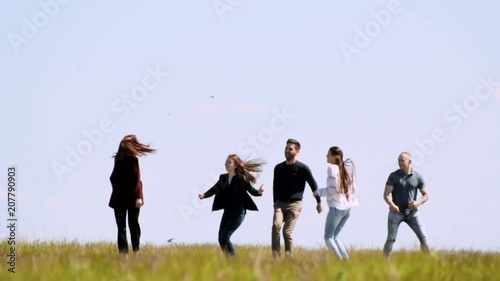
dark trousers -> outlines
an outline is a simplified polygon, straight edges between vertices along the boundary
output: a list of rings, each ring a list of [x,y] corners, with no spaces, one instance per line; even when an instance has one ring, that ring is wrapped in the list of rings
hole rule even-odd
[[[242,223],[245,217],[246,213],[246,209],[236,210],[237,211],[229,210],[225,210],[222,217],[219,230],[218,239],[220,246],[223,252],[230,255],[235,255],[235,250],[232,243],[231,243],[230,239],[232,235],[239,227]]]
[[[126,220],[128,212],[128,221],[130,232],[132,247],[133,251],[139,251],[140,241],[141,229],[138,221],[140,209],[135,207],[133,208],[115,208],[114,210],[115,218],[118,230],[117,241],[118,245],[118,249],[120,253],[128,253],[127,231]]]

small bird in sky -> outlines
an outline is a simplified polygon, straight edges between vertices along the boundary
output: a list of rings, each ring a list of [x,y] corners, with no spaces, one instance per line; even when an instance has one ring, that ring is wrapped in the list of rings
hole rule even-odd
[[[208,96],[211,98],[214,98],[213,94],[212,96]]]
[[[172,243],[174,240],[174,238],[171,238],[167,240],[168,243]]]

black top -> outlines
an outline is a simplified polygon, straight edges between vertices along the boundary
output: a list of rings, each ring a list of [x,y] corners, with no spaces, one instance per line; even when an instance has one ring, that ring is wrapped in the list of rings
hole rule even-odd
[[[314,193],[318,188],[317,184],[308,166],[302,162],[298,161],[292,164],[287,164],[285,161],[276,165],[274,170],[273,191],[273,202],[282,201],[295,201],[302,200],[306,181]],[[319,195],[316,198],[317,203],[321,202]]]
[[[235,211],[243,209],[258,211],[257,207],[250,196],[249,193],[254,196],[262,196],[258,192],[249,182],[244,180],[242,177],[235,175],[232,179],[230,185],[228,179],[228,173],[224,174],[221,174],[216,184],[206,192],[204,194],[204,198],[208,198],[215,195],[214,202],[213,201],[212,211],[220,210],[222,209],[230,211]]]
[[[243,197],[245,192],[246,194],[246,191],[242,185],[242,181],[237,178],[237,176],[234,176],[230,183],[225,189],[225,194],[226,198],[230,198],[230,200],[224,200],[224,207],[223,205],[224,210],[237,211],[238,211],[242,210],[243,206]]]

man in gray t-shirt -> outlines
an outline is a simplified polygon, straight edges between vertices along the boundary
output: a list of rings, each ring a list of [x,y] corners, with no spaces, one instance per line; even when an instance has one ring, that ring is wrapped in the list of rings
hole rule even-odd
[[[422,217],[418,214],[418,207],[428,200],[428,192],[423,177],[411,167],[411,154],[407,152],[402,152],[398,158],[399,169],[390,174],[387,180],[384,192],[384,200],[389,205],[388,226],[388,233],[384,248],[385,256],[389,257],[392,251],[393,245],[396,239],[399,226],[402,222],[407,223],[417,236],[420,242],[422,251],[429,253],[429,248],[427,242],[425,229]],[[417,201],[417,188],[423,196]]]

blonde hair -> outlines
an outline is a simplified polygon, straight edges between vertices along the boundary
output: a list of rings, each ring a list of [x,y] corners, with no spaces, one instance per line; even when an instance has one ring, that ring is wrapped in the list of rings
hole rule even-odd
[[[409,160],[412,160],[412,155],[408,152],[403,152],[399,155],[405,155],[409,157]]]

